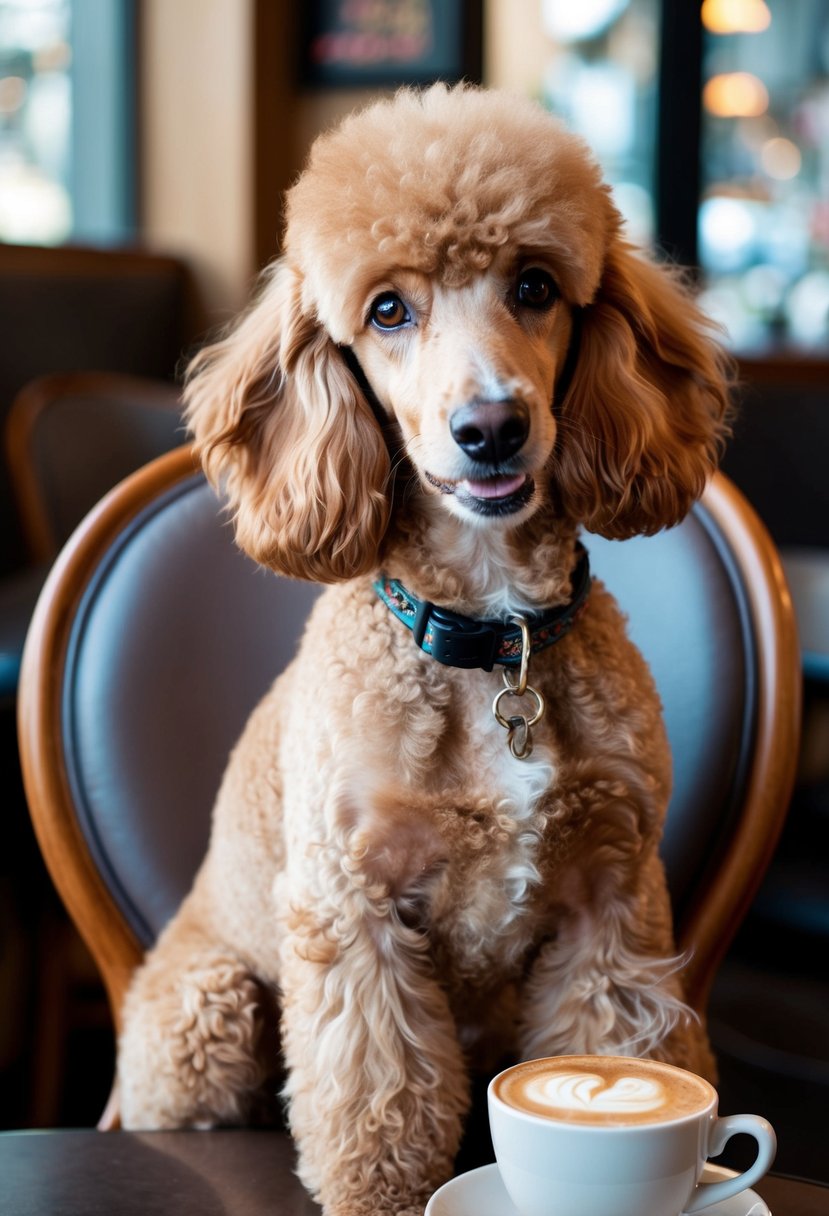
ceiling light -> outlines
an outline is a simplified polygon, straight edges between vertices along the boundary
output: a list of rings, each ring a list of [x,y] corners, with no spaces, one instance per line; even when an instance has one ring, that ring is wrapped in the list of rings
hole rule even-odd
[[[766,87],[758,77],[746,72],[734,72],[714,76],[706,84],[703,90],[703,103],[707,111],[716,117],[731,118],[744,118],[759,117],[767,112],[769,99]]]
[[[701,12],[703,25],[710,32],[716,34],[757,33],[767,29],[771,22],[771,13],[764,0],[704,0]]]

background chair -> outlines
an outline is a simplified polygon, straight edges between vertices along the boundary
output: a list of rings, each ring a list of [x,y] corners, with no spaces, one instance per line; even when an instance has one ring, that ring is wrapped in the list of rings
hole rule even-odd
[[[72,246],[46,248],[0,244],[0,329],[4,351],[0,364],[0,424],[4,424],[13,399],[24,386],[42,375],[91,369],[171,381],[182,355],[204,328],[203,313],[188,266],[180,259],[139,249],[107,249]],[[25,564],[26,555],[10,487],[8,469],[0,462],[0,573],[5,574]]]
[[[178,389],[169,381],[110,372],[69,372],[41,376],[26,384],[15,397],[6,417],[4,431],[5,453],[16,510],[28,552],[29,566],[0,580],[0,699],[13,701],[26,629],[49,564],[85,514],[116,483],[157,456],[181,444],[184,434]]]
[[[186,261],[139,248],[35,247],[0,243],[0,428],[4,426],[13,401],[23,387],[44,374],[92,369],[172,382],[178,363],[205,327],[206,316]],[[53,1123],[58,1112],[52,1109],[33,1110],[32,1066],[46,1055],[31,1036],[38,940],[56,905],[32,835],[21,783],[15,724],[15,698],[22,640],[45,571],[32,566],[11,485],[11,469],[0,450],[0,786],[3,790],[5,839],[0,865],[0,916],[3,928],[3,948],[0,952],[0,984],[5,1000],[0,1027],[0,1127],[40,1118]],[[139,454],[133,468],[148,458]]]
[[[127,475],[185,440],[178,387],[168,381],[113,372],[82,371],[44,375],[26,384],[15,397],[8,414],[5,434],[6,452],[12,484],[30,559],[35,562],[51,562],[77,525],[104,494]]]
[[[182,443],[183,429],[177,388],[169,381],[109,372],[63,372],[37,378],[19,390],[7,415],[4,435],[9,475],[31,565],[0,578],[0,748],[6,809],[7,848],[0,871],[6,966],[0,978],[8,995],[0,1036],[0,1121],[54,1123],[59,1111],[58,1090],[69,1035],[86,1026],[91,1034],[107,1017],[93,965],[52,894],[33,841],[20,785],[13,709],[24,639],[48,566],[85,513],[118,481],[156,456]]]
[[[227,756],[251,708],[291,655],[316,589],[263,573],[236,550],[221,508],[184,448],[161,458],[122,484],[89,515],[59,558],[43,591],[26,645],[20,690],[19,727],[25,784],[38,839],[59,891],[102,970],[116,1023],[130,973],[179,903],[206,848],[211,805]],[[676,784],[664,847],[682,948],[694,950],[687,972],[692,1003],[703,1011],[714,972],[768,863],[784,818],[796,760],[800,702],[799,659],[789,599],[776,554],[745,500],[719,476],[682,526],[656,537],[619,543],[588,537],[594,573],[609,584],[630,616],[632,633],[652,665],[663,697],[676,763]]]

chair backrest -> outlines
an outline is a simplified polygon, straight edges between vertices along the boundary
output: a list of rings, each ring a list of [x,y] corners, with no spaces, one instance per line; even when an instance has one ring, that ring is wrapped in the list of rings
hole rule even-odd
[[[25,386],[14,399],[6,421],[5,436],[7,458],[18,511],[32,561],[50,561],[96,502],[119,481],[161,454],[183,444],[184,431],[179,392],[171,382],[108,372],[68,372],[39,377]]]
[[[183,897],[207,845],[211,805],[227,756],[253,705],[289,659],[316,589],[262,572],[237,551],[221,507],[193,465],[191,452],[184,448],[155,462],[126,481],[94,510],[58,559],[39,603],[26,646],[19,697],[21,754],[27,793],[40,844],[56,885],[101,966],[116,1019],[129,974]],[[711,973],[753,894],[777,839],[793,779],[799,720],[799,668],[794,626],[780,568],[766,535],[736,491],[719,477],[684,525],[650,540],[612,543],[589,539],[594,570],[617,593],[631,620],[632,631],[652,665],[663,696],[676,758],[676,787],[664,851],[684,947],[696,950],[689,972],[693,1002],[703,1006]]]
[[[23,386],[41,375],[88,369],[170,380],[184,351],[191,346],[204,323],[192,275],[182,260],[141,249],[19,246],[0,243],[0,333],[3,337],[0,364],[0,425],[4,421],[13,400]],[[25,557],[15,517],[6,468],[0,467],[0,572],[21,565]]]

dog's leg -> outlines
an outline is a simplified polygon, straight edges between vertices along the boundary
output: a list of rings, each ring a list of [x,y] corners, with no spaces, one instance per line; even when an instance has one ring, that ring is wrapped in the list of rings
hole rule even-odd
[[[562,914],[555,936],[542,947],[523,993],[520,1047],[523,1058],[572,1053],[623,1054],[661,1058],[710,1076],[714,1068],[704,1031],[694,1013],[684,1004],[680,976],[681,961],[674,954],[669,903],[661,865],[655,851],[638,870],[638,880],[623,891],[591,881],[592,894]]]
[[[265,1007],[272,998],[234,951],[208,938],[186,911],[173,921],[136,974],[125,1001],[119,1048],[118,1077],[123,1127],[135,1129],[209,1126],[241,1123],[249,1116],[253,1099],[269,1070],[260,1049]]]
[[[468,1102],[468,1080],[446,997],[431,975],[422,936],[401,924],[389,898],[354,897],[322,910],[295,896],[289,900],[282,954],[283,1045],[289,1072],[285,1093],[289,1101],[290,1126],[300,1150],[300,1178],[323,1205],[327,1216],[420,1216],[429,1193],[450,1175]]]

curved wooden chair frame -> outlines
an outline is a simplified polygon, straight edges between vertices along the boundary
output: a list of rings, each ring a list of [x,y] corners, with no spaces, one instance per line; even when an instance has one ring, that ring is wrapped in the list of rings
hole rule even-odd
[[[23,774],[35,830],[49,871],[69,912],[100,967],[117,1030],[124,992],[144,952],[98,871],[77,820],[62,748],[61,686],[74,611],[101,558],[124,527],[158,495],[193,475],[195,466],[191,449],[184,447],[158,459],[113,490],[86,519],[58,559],[37,608],[25,648],[19,698],[19,732]],[[705,494],[703,503],[725,537],[744,582],[753,635],[759,638],[755,738],[741,810],[718,868],[705,876],[678,930],[679,947],[690,955],[685,974],[690,1004],[703,1013],[714,973],[747,910],[771,858],[785,818],[795,774],[800,726],[800,662],[792,605],[780,562],[766,531],[740,493],[721,475],[716,475]]]
[[[794,609],[781,561],[766,528],[742,494],[724,475],[715,473],[702,500],[729,547],[743,581],[752,635],[759,640],[756,658],[756,714],[753,751],[746,775],[741,813],[731,827],[727,848],[716,871],[707,877],[677,928],[679,950],[692,953],[684,974],[689,1003],[700,1013],[705,1010],[716,971],[748,910],[772,858],[786,818],[797,770],[802,704],[801,658]]]

